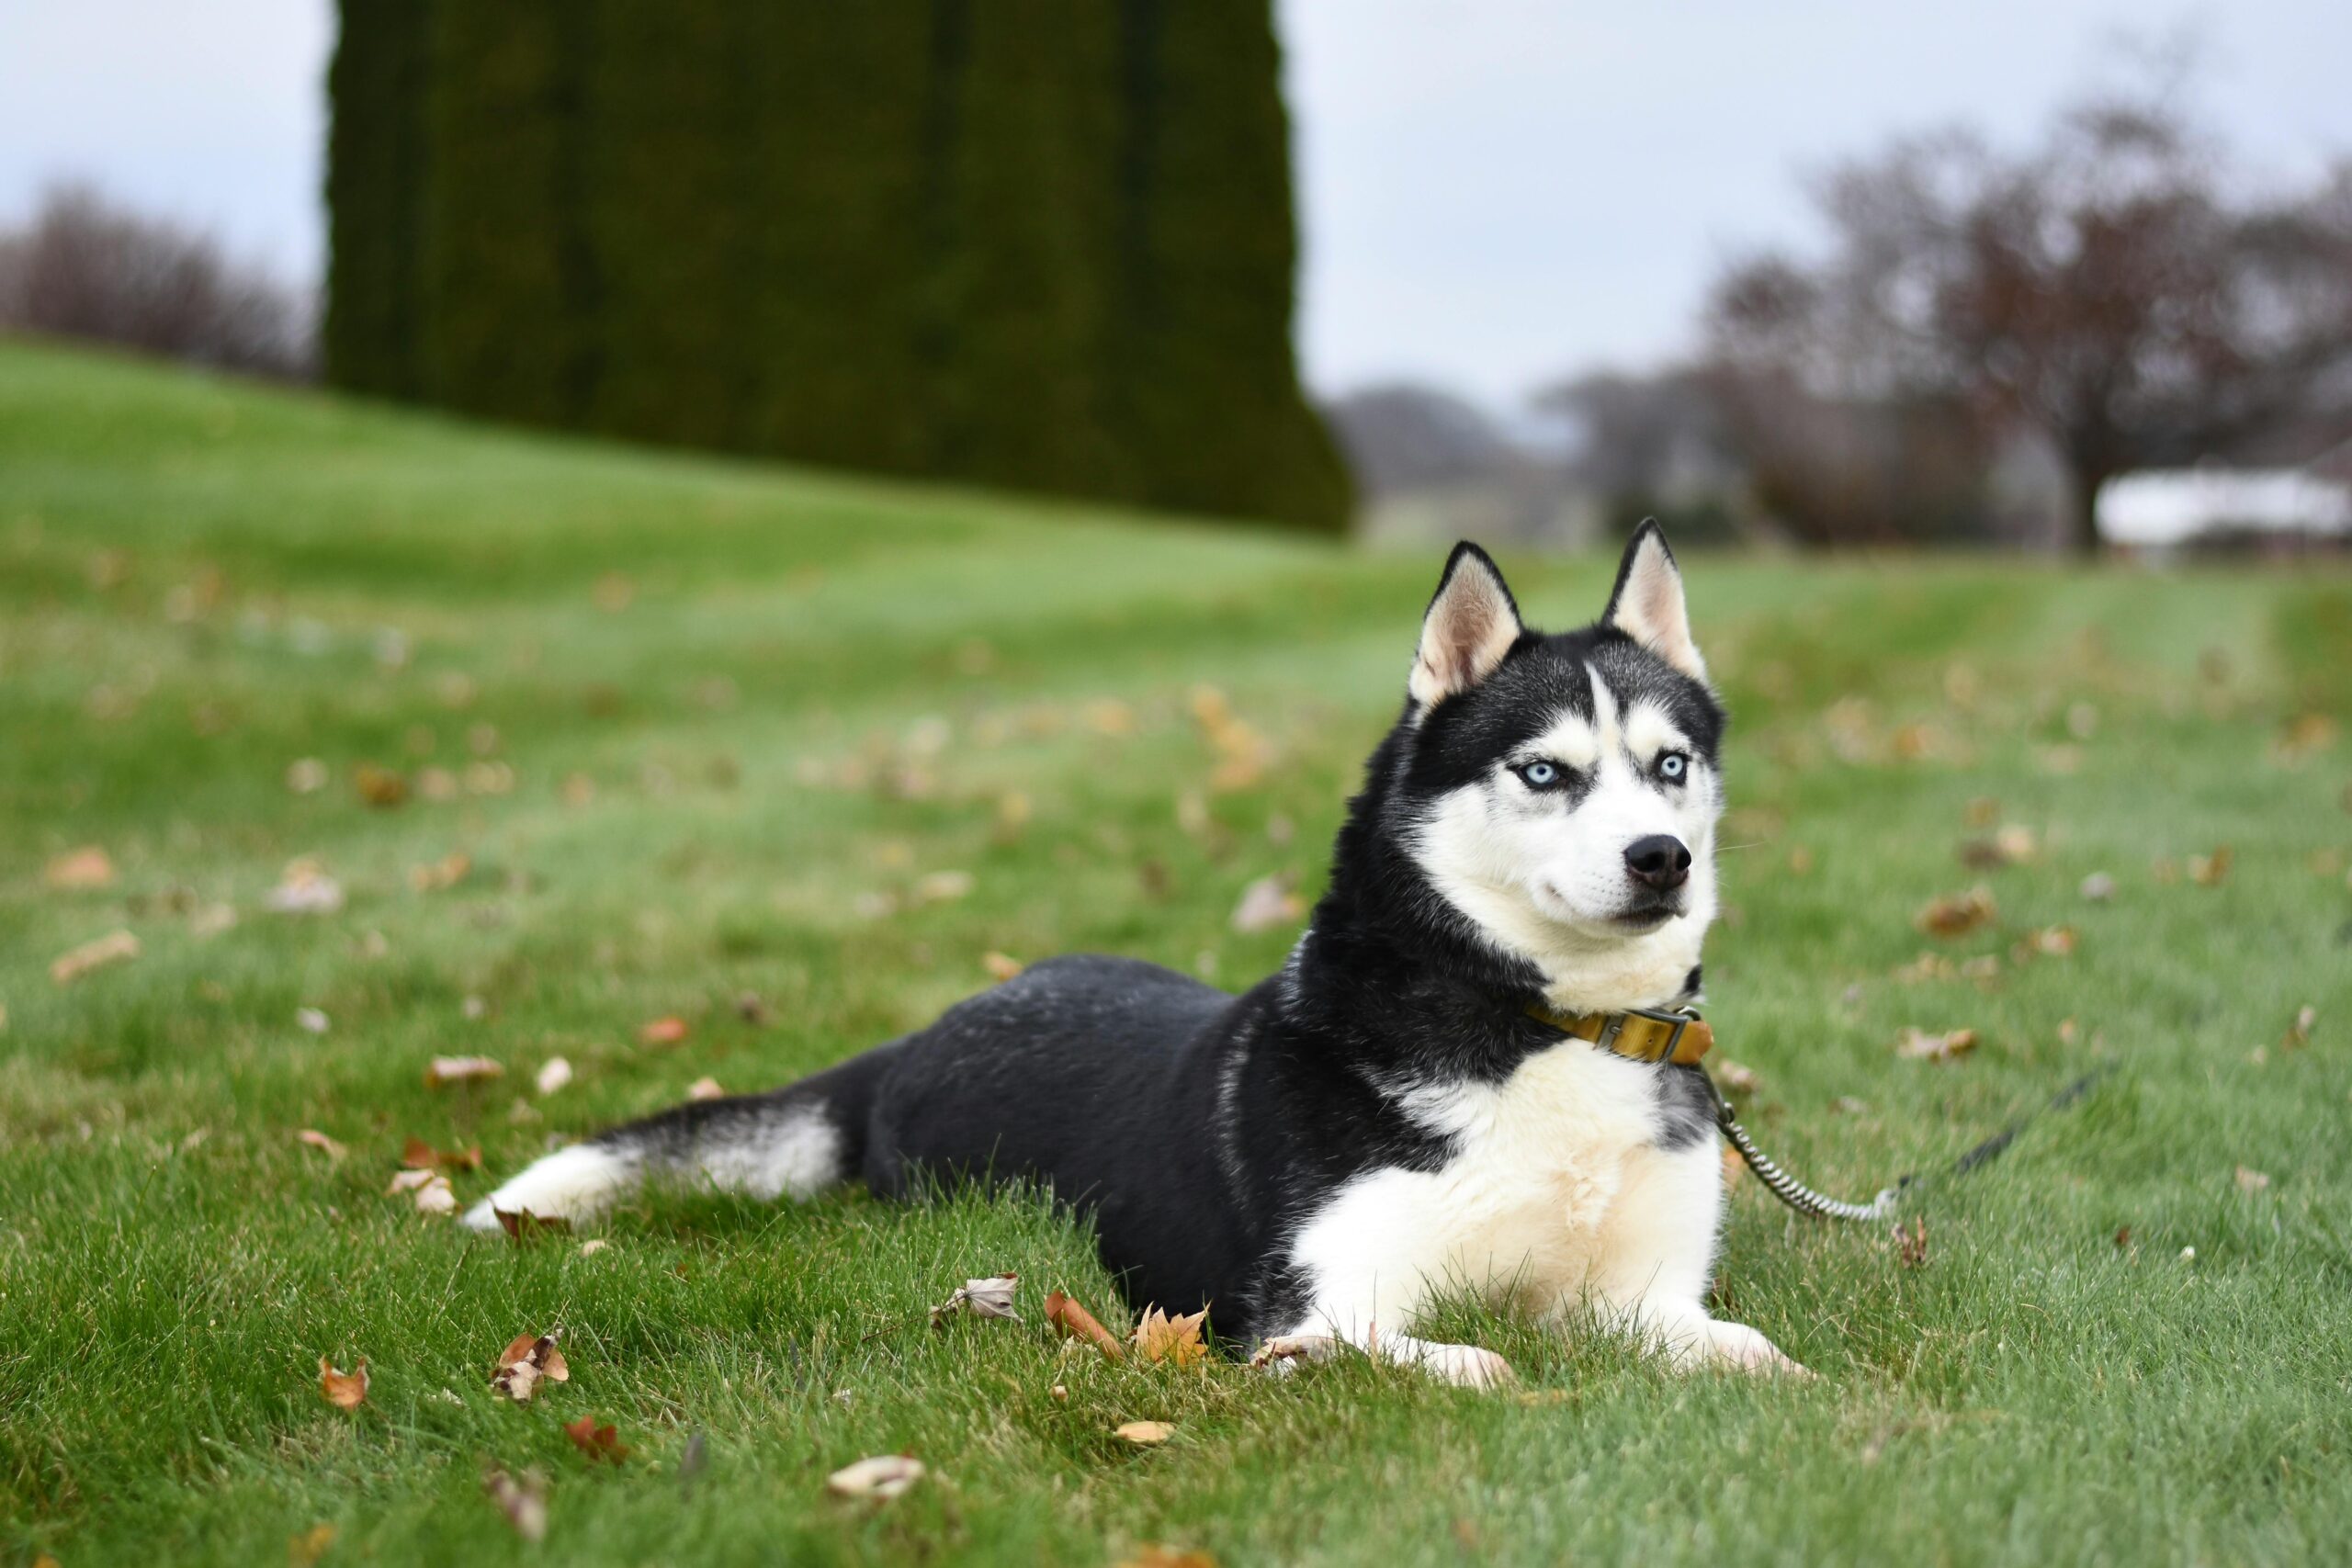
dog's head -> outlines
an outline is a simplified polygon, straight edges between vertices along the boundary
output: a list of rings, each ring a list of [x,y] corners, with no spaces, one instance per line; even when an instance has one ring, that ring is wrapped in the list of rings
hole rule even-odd
[[[1448,907],[1492,952],[1534,965],[1556,1005],[1587,1009],[1661,1004],[1685,993],[1716,907],[1713,836],[1723,800],[1718,757],[1724,718],[1690,628],[1680,573],[1660,531],[1646,523],[1627,547],[1601,618],[1585,628],[1551,637],[1526,628],[1498,569],[1476,546],[1457,545],[1423,620],[1384,816],[1395,840]]]

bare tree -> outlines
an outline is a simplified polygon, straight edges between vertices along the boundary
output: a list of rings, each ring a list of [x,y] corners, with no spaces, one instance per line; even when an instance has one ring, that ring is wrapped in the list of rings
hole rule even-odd
[[[1769,254],[1736,265],[1718,282],[1708,315],[1718,358],[1736,375],[1785,378],[1823,398],[1951,403],[1991,425],[2021,421],[2041,430],[2063,457],[2073,485],[2072,544],[2085,553],[2098,549],[2097,496],[2105,480],[2129,468],[2222,453],[2342,393],[2352,368],[2352,163],[2318,188],[2278,198],[2241,200],[2227,160],[2185,110],[2178,72],[2129,89],[2090,96],[2061,115],[2038,147],[2007,156],[1964,131],[1914,140],[1831,171],[1814,192],[1833,243],[1815,263]]]
[[[159,355],[276,378],[302,378],[311,373],[311,314],[306,296],[282,286],[260,269],[232,262],[213,240],[114,205],[86,186],[67,185],[51,190],[33,221],[19,232],[0,233],[0,327],[113,343]]]

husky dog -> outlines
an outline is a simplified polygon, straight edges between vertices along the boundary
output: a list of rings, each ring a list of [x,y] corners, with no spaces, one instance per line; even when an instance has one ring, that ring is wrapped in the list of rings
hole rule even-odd
[[[1529,630],[1496,564],[1473,544],[1456,546],[1425,615],[1399,719],[1374,752],[1337,840],[1329,886],[1281,971],[1238,998],[1147,963],[1098,955],[1057,957],[952,1008],[930,1026],[771,1093],[687,1104],[541,1158],[466,1217],[494,1229],[498,1212],[587,1218],[648,1179],[684,1179],[773,1200],[861,1179],[877,1194],[901,1198],[930,1178],[1035,1181],[1091,1217],[1103,1258],[1132,1303],[1209,1307],[1219,1337],[1282,1365],[1352,1347],[1471,1386],[1508,1381],[1511,1369],[1490,1350],[1413,1337],[1415,1317],[1437,1292],[1467,1289],[1565,1325],[1589,1320],[1650,1340],[1679,1364],[1795,1369],[1761,1333],[1706,1311],[1724,1192],[1706,1079],[1663,1049],[1637,1061],[1618,1042],[1623,1025],[1682,1036],[1674,1010],[1698,998],[1702,936],[1716,911],[1713,836],[1723,800],[1718,746],[1725,720],[1691,635],[1679,571],[1661,533],[1647,524],[1628,547],[1600,620],[1564,635]]]

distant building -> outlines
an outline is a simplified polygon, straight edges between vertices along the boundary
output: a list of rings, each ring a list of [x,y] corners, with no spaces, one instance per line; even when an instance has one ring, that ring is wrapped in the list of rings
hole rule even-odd
[[[2226,543],[2257,547],[2352,541],[2352,458],[2343,448],[2302,468],[2242,468],[2213,467],[2134,472],[2109,482],[2098,495],[2098,513],[2101,534],[2110,545],[2155,552]]]

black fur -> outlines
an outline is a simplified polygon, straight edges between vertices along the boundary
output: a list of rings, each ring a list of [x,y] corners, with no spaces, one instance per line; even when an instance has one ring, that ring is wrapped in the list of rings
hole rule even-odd
[[[1560,636],[1524,632],[1488,678],[1419,714],[1411,702],[1372,756],[1336,842],[1330,884],[1284,970],[1237,998],[1150,964],[1092,955],[1052,959],[951,1009],[932,1026],[775,1095],[684,1107],[607,1141],[683,1164],[684,1145],[729,1132],[728,1121],[818,1106],[844,1137],[844,1168],[882,1195],[903,1196],[923,1176],[1041,1182],[1091,1217],[1129,1301],[1183,1311],[1207,1303],[1221,1337],[1240,1342],[1287,1327],[1306,1306],[1282,1248],[1295,1224],[1349,1178],[1380,1168],[1441,1168],[1449,1142],[1408,1120],[1375,1085],[1464,1077],[1499,1083],[1531,1053],[1559,1046],[1562,1035],[1526,1015],[1540,981],[1529,964],[1498,953],[1430,886],[1398,839],[1432,798],[1482,775],[1567,709],[1591,713],[1590,667],[1620,692],[1661,701],[1711,764],[1716,761],[1724,716],[1711,692],[1603,623]],[[1712,1104],[1696,1072],[1659,1071],[1658,1142],[1684,1146],[1712,1127]],[[1469,558],[1492,565],[1466,543],[1447,562],[1448,578]]]

